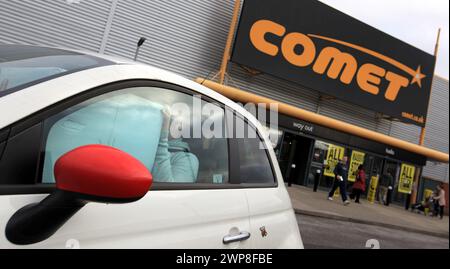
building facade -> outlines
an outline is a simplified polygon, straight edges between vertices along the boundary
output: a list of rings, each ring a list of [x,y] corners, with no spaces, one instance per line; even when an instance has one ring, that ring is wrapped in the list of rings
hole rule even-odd
[[[146,37],[147,41],[140,51],[139,61],[177,73],[191,79],[199,77],[212,78],[219,70],[233,12],[234,0],[217,1],[201,0],[177,1],[85,0],[27,1],[11,0],[13,1],[0,1],[0,43],[12,43],[66,47],[73,49],[91,51],[133,59],[135,53],[137,40],[141,37]],[[268,75],[255,73],[235,64],[230,64],[226,84],[288,104],[393,137],[414,143],[419,143],[420,127],[390,120],[375,112],[346,102],[324,96],[318,92]],[[294,175],[294,183],[310,186],[314,184],[316,170],[322,170],[322,177],[318,185],[324,188],[329,187],[329,179],[324,178],[324,162],[331,148],[342,147],[351,158],[353,151],[361,150],[324,136],[299,131],[294,128],[289,128],[290,119],[285,119],[285,126],[281,125],[282,137],[278,151],[280,163],[286,178]],[[449,84],[447,79],[435,76],[428,119],[425,146],[448,154],[449,147]],[[408,163],[408,158],[390,158],[389,153],[382,153],[369,150],[364,152],[365,163],[369,166],[370,175],[381,174],[389,168],[395,169],[397,180],[403,162]],[[427,162],[423,169],[419,195],[419,200],[425,189],[432,189],[440,182],[445,182],[448,187],[449,175],[449,164]],[[286,174],[294,162],[300,162],[296,166],[301,172]],[[403,195],[394,193],[394,200],[401,203],[406,199]],[[298,157],[291,154],[293,141],[297,146]]]

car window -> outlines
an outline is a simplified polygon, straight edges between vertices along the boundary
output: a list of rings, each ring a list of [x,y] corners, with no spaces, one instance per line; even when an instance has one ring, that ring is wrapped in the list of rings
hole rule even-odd
[[[237,131],[236,132],[236,138],[238,142],[240,169],[240,183],[257,184],[276,183],[267,149],[255,127],[246,122],[243,124],[236,124]],[[244,127],[243,131],[239,131],[240,126]],[[238,116],[237,120],[238,122],[242,120]]]
[[[2,45],[0,48],[0,97],[19,90],[25,86],[28,87],[36,83],[42,82],[59,76],[73,72],[111,64],[111,62],[91,56],[59,49],[18,45]]]
[[[55,182],[53,170],[56,161],[64,154],[80,146],[92,144],[99,144],[111,146],[127,152],[142,162],[152,173],[154,182],[167,183],[201,183],[222,184],[228,182],[228,141],[224,135],[224,110],[219,105],[205,101],[199,97],[176,91],[157,87],[135,87],[108,93],[94,98],[69,108],[45,120],[44,125],[45,132],[41,179],[42,183],[51,183]]]

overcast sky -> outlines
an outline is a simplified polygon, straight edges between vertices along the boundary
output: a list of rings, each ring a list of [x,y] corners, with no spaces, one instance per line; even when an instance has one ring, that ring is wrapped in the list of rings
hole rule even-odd
[[[438,28],[442,28],[440,46],[436,74],[449,79],[449,0],[365,0],[361,1],[355,0],[320,0],[323,2],[374,27],[402,40],[433,55],[436,41]]]

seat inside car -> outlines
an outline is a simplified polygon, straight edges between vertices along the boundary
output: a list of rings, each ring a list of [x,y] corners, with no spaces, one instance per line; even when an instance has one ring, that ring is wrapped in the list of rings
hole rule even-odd
[[[43,183],[51,183],[55,182],[53,172],[54,165],[58,158],[69,151],[81,146],[91,144],[101,144],[111,146],[119,149],[130,154],[139,160],[151,171],[154,164],[163,120],[161,113],[162,106],[145,99],[132,94],[122,94],[87,104],[83,104],[79,107],[76,107],[72,113],[56,121],[50,129],[46,143],[45,150],[45,157],[43,173]]]

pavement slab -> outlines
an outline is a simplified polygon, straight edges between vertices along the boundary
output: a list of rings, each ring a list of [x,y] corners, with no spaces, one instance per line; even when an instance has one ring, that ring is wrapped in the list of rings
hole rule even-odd
[[[291,198],[292,204],[297,214],[307,215],[311,216],[365,224],[374,225],[414,232],[419,232],[430,235],[436,236],[449,237],[449,219],[447,215],[442,220],[436,217],[425,216],[423,213],[419,214],[406,210],[402,207],[391,204],[389,207],[376,203],[372,204],[367,201],[362,199],[360,204],[352,203],[346,207],[339,197],[331,201],[327,201],[327,192],[321,191],[315,192],[310,188],[295,185],[291,187],[286,187]]]

